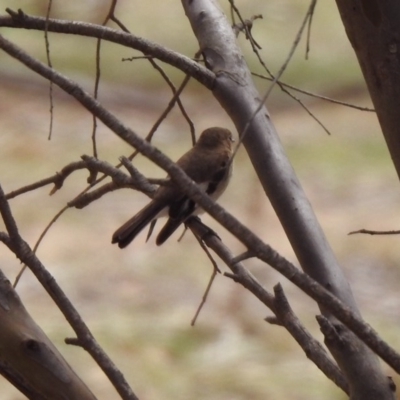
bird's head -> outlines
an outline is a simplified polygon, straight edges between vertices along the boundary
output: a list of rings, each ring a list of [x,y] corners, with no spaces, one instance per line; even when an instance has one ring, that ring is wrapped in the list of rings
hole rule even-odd
[[[203,131],[198,140],[196,146],[211,148],[216,148],[221,146],[225,147],[226,146],[231,148],[231,144],[234,140],[233,136],[230,130],[224,128],[218,127],[212,127]]]

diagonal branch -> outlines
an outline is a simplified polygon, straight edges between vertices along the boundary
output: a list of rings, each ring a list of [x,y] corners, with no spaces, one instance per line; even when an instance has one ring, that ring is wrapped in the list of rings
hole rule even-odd
[[[272,311],[278,319],[280,325],[284,326],[301,347],[309,358],[320,368],[323,373],[345,392],[348,393],[348,386],[346,381],[338,367],[333,363],[322,346],[303,326],[292,310],[286,298],[280,285],[275,288],[275,296],[269,293],[245,267],[238,260],[215,234],[209,234],[209,229],[196,218],[191,218],[187,223],[188,227],[192,230],[196,237],[201,237],[205,244],[215,252],[234,273],[224,275],[230,277],[235,281],[239,283],[248,290]]]
[[[123,400],[137,400],[137,398],[121,373],[108,356],[99,345],[73,305],[64,293],[52,276],[36,256],[27,243],[22,238],[18,232],[17,226],[8,203],[0,185],[0,213],[2,217],[9,235],[0,235],[0,239],[24,264],[28,266],[56,304],[75,332],[82,345],[94,359],[112,383]]]

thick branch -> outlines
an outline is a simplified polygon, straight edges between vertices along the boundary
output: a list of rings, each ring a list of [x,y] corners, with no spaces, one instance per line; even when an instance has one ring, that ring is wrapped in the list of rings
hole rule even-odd
[[[152,56],[160,60],[177,68],[197,80],[205,86],[209,88],[213,87],[215,79],[215,75],[198,63],[187,57],[179,53],[175,52],[148,40],[136,36],[130,33],[124,32],[107,27],[84,22],[49,19],[46,22],[46,18],[29,16],[25,14],[20,10],[17,13],[7,8],[7,12],[12,16],[0,16],[0,27],[4,27],[30,29],[52,32],[85,36],[101,39],[140,51],[146,55]]]
[[[191,24],[209,68],[217,74],[218,78],[213,93],[222,106],[231,117],[238,131],[243,138],[243,142],[265,191],[280,220],[304,271],[343,301],[354,313],[359,314],[357,307],[348,283],[328,243],[309,202],[282,147],[277,133],[266,108],[260,101],[261,97],[254,86],[250,72],[238,47],[230,25],[218,4],[217,0],[182,0],[183,6]],[[344,373],[353,368],[353,373],[362,377],[373,393],[376,388],[381,388],[381,399],[393,399],[393,394],[387,386],[387,381],[382,373],[376,356],[353,335],[353,346],[364,355],[363,362],[350,366],[341,366]],[[362,399],[357,393],[357,385],[352,386],[351,373],[347,376],[352,399]],[[330,315],[324,303],[319,302],[320,309],[326,316]],[[343,345],[342,351],[344,355],[353,349]],[[345,357],[337,358],[339,365]]]
[[[52,400],[68,398],[95,400],[94,396],[87,387],[74,372],[48,338],[28,313],[8,280],[0,269],[0,373],[31,399]]]

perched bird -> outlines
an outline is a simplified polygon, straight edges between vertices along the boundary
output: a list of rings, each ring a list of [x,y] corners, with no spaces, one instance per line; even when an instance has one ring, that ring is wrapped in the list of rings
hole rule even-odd
[[[211,127],[202,132],[196,144],[176,162],[181,167],[191,179],[195,182],[212,198],[216,200],[226,188],[231,174],[232,168],[231,158],[232,154],[232,148],[231,143],[234,141],[230,130],[218,127]],[[171,184],[159,187],[151,201],[140,211],[118,229],[112,236],[112,243],[117,243],[120,248],[126,247],[151,221],[163,216],[169,216],[168,220],[156,238],[156,245],[162,245],[188,217],[199,213],[194,202],[179,190],[179,189],[172,181]]]

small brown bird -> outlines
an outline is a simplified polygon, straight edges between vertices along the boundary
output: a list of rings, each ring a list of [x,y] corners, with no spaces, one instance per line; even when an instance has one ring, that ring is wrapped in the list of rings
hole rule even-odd
[[[232,151],[231,143],[234,141],[231,133],[228,129],[213,127],[203,131],[194,147],[182,156],[177,163],[193,181],[197,183],[212,199],[216,200],[226,188],[232,171],[232,165],[231,161]],[[168,220],[158,235],[156,241],[157,246],[163,244],[189,216],[198,214],[200,210],[196,210],[196,205],[191,199],[181,192],[177,186],[172,183],[168,185],[159,187],[150,203],[119,228],[112,236],[112,243],[118,243],[119,248],[124,248],[152,221],[163,216],[169,216]]]

